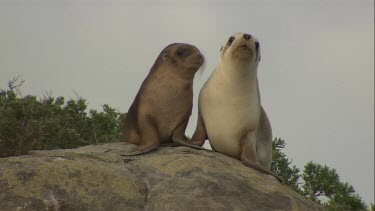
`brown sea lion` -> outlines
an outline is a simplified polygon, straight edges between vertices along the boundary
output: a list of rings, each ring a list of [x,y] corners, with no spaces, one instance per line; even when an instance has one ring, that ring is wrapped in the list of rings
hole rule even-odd
[[[124,124],[123,135],[124,141],[138,145],[132,151],[121,154],[128,156],[142,154],[150,151],[156,148],[162,143],[169,143],[173,142],[200,149],[204,149],[202,147],[186,144],[185,130],[192,111],[193,93],[193,81],[195,73],[198,71],[204,62],[204,58],[201,52],[193,45],[181,43],[175,43],[169,45],[162,50],[151,69],[148,75],[143,82],[133,102],[128,111]]]

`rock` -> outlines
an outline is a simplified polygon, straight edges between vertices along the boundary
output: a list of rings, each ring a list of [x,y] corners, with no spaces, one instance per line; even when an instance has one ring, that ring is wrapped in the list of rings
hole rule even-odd
[[[244,166],[239,161],[211,151],[198,150],[185,147],[161,147],[147,154],[131,157],[121,157],[121,151],[132,146],[124,143],[108,143],[110,144],[92,145],[75,149],[36,151],[32,151],[30,155],[25,156],[4,158],[0,159],[0,210],[322,210],[322,207],[306,199],[273,177]]]

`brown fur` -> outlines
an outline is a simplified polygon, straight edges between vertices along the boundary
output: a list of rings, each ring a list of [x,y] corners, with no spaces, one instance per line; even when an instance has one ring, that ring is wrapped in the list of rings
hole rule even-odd
[[[148,152],[156,148],[162,143],[179,143],[196,148],[202,148],[184,143],[186,139],[185,132],[192,109],[193,93],[193,82],[194,76],[204,62],[204,57],[196,47],[188,44],[179,43],[175,43],[164,48],[157,58],[148,75],[142,84],[127,114],[124,124],[123,135],[124,141],[138,145],[133,150],[123,155],[136,155]]]

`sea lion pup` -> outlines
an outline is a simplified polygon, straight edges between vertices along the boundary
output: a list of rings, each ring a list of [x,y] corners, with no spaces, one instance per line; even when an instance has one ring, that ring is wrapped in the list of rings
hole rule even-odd
[[[208,138],[213,150],[231,157],[241,160],[245,165],[274,176],[281,181],[284,182],[278,175],[270,171],[272,156],[272,135],[270,123],[261,103],[257,75],[257,68],[261,57],[260,50],[260,45],[257,39],[249,34],[243,33],[239,33],[230,37],[221,49],[221,55],[219,63],[210,77],[203,87],[200,92],[198,104],[198,118],[197,127],[193,136],[189,143],[202,146],[207,138]]]
[[[150,151],[156,148],[162,143],[169,143],[173,142],[200,149],[205,149],[195,145],[190,145],[185,142],[186,139],[185,132],[192,110],[193,94],[193,81],[195,73],[198,71],[204,62],[204,58],[200,51],[193,45],[181,43],[175,43],[169,45],[162,50],[151,69],[148,75],[143,82],[132,104],[129,109],[124,122],[123,137],[125,141],[138,145],[133,151],[121,153],[128,156],[142,154]]]

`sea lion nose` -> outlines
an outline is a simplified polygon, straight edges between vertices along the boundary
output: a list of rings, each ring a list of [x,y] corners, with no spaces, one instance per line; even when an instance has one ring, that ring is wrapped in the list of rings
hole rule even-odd
[[[249,34],[244,34],[243,37],[247,40],[249,40],[251,37],[251,35]]]
[[[204,63],[204,61],[205,59],[203,54],[202,53],[198,53],[198,59],[200,63]]]

